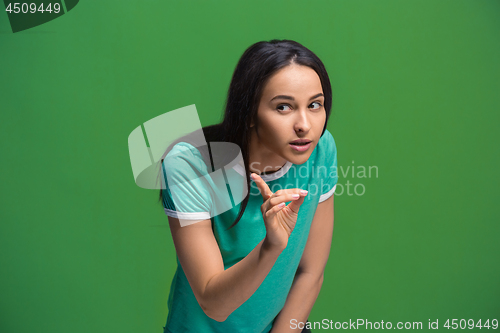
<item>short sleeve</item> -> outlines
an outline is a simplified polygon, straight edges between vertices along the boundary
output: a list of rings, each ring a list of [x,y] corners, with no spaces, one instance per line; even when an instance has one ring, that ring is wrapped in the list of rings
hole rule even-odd
[[[162,192],[162,200],[165,213],[169,216],[186,220],[195,220],[210,219],[211,215],[211,205],[212,199],[210,188],[207,182],[206,174],[208,174],[207,167],[201,155],[197,149],[188,143],[181,142],[175,145],[165,158],[162,164],[162,181],[164,185]]]
[[[335,141],[331,133],[326,129],[318,144],[319,146],[321,143],[321,148],[319,152],[320,156],[320,160],[323,162],[321,168],[321,175],[322,177],[320,187],[321,185],[321,194],[318,202],[322,202],[330,198],[334,194],[337,182],[338,182],[337,165],[337,151]]]

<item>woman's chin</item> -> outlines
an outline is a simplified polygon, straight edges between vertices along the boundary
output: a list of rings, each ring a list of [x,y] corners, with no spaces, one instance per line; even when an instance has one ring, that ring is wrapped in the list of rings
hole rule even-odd
[[[309,158],[311,154],[310,153],[308,154],[303,154],[299,156],[290,156],[287,160],[292,163],[296,165],[300,165],[306,163]]]

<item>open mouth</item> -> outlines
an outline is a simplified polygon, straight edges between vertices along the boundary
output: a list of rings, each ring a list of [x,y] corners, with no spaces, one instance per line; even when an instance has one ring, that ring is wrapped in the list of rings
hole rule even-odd
[[[304,152],[308,150],[311,147],[312,141],[308,141],[310,142],[298,142],[290,143],[290,147],[296,151],[300,152]]]

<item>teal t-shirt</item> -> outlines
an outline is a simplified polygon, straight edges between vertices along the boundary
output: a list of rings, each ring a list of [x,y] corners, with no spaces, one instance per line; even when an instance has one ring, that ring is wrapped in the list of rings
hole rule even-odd
[[[223,322],[217,322],[206,315],[199,306],[177,257],[177,269],[172,282],[168,302],[169,311],[165,331],[170,333],[237,332],[269,332],[276,317],[284,305],[305,247],[311,224],[318,204],[333,195],[338,178],[336,144],[330,132],[326,129],[309,159],[304,164],[296,165],[288,162],[277,172],[261,176],[273,193],[279,189],[300,188],[309,191],[299,211],[296,225],[290,237],[286,248],[280,255],[269,273],[255,293]],[[256,185],[252,180],[249,201],[241,220],[233,228],[226,230],[235,220],[240,208],[239,204],[227,210],[214,208],[215,202],[225,195],[223,187],[215,186],[213,181],[200,153],[190,144],[182,142],[174,146],[163,162],[163,177],[169,180],[163,195],[164,212],[169,216],[190,220],[211,219],[213,230],[221,252],[225,269],[229,268],[245,257],[267,235],[260,207],[264,201]],[[244,169],[237,163],[230,171],[244,176]],[[230,178],[230,172],[226,171],[226,180]]]

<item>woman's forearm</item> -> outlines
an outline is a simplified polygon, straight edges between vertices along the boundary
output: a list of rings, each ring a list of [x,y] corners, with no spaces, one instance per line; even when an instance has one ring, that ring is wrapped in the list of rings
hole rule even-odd
[[[272,268],[275,262],[282,251],[269,245],[265,238],[244,258],[236,264],[212,277],[208,282],[204,291],[200,304],[205,313],[214,320],[223,321],[235,310],[251,297],[261,284]]]
[[[283,308],[276,318],[272,328],[271,333],[301,332],[303,327],[299,328],[297,323],[305,323],[319,294],[322,284],[322,278],[309,273],[299,273],[296,277]]]

